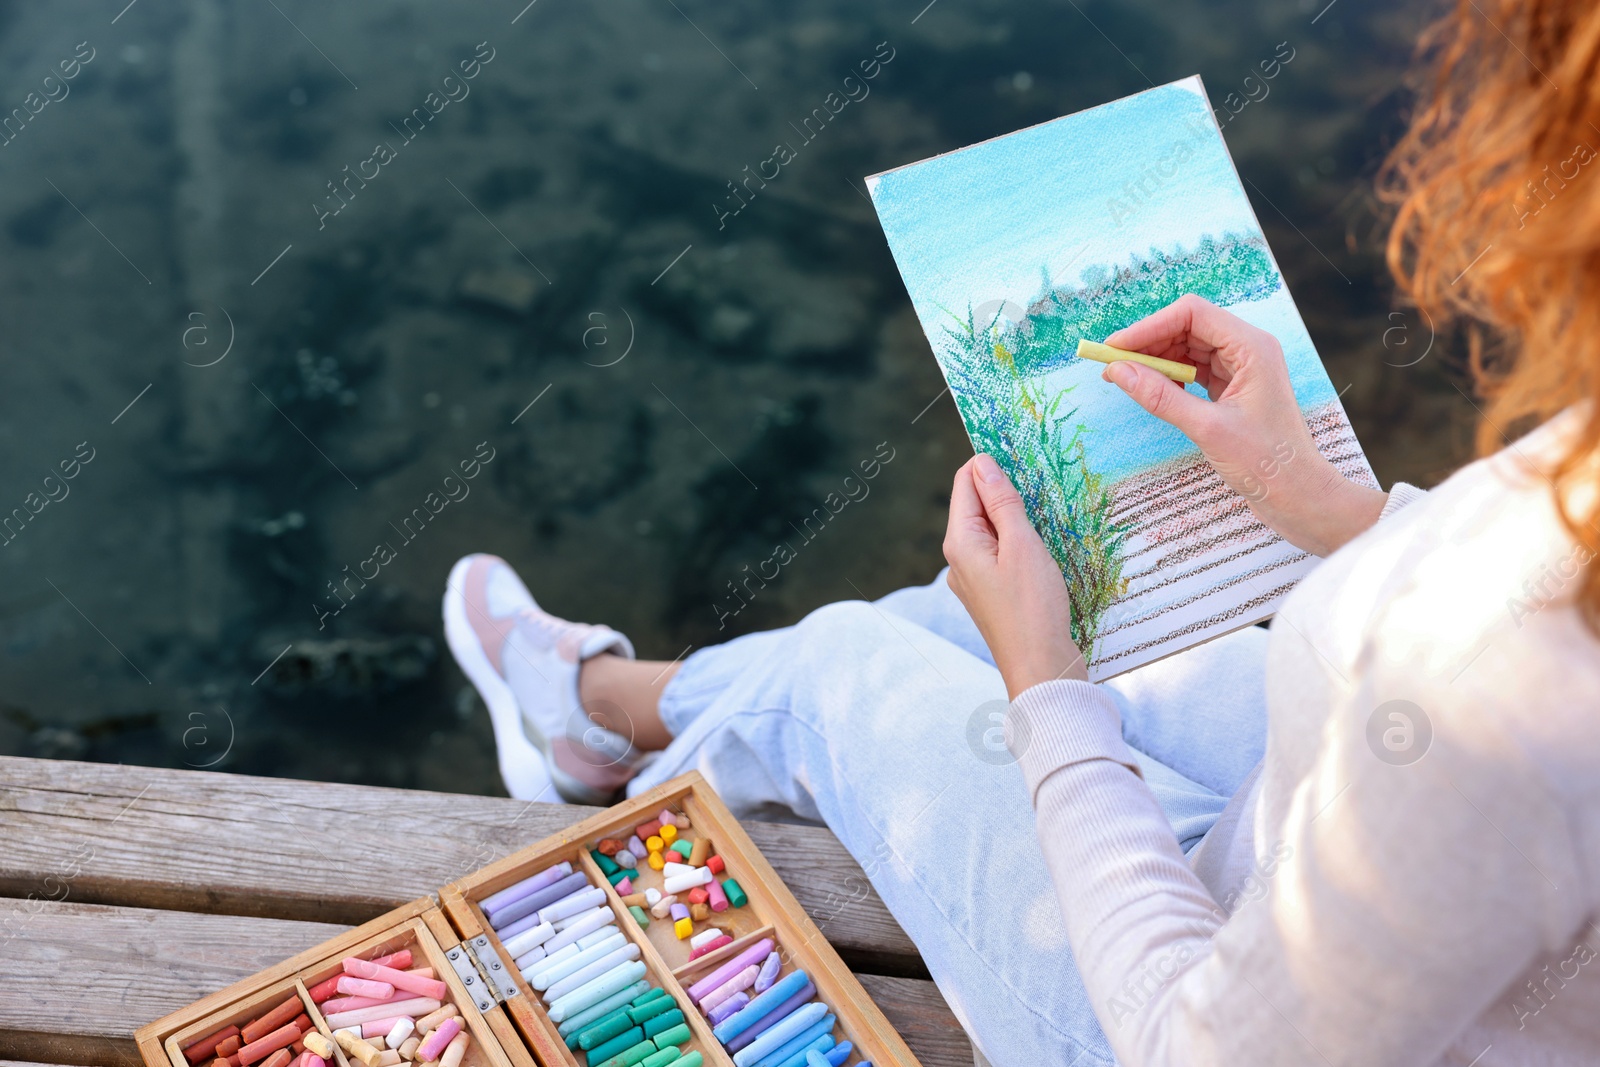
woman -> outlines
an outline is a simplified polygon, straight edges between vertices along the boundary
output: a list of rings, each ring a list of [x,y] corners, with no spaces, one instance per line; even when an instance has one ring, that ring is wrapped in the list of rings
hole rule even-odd
[[[1399,283],[1439,323],[1454,315],[1482,324],[1471,346],[1487,453],[1428,494],[1400,485],[1386,495],[1348,483],[1316,451],[1293,403],[1280,349],[1270,336],[1190,296],[1107,339],[1113,345],[1193,362],[1211,400],[1199,400],[1137,364],[1112,364],[1105,379],[1187,434],[1235,489],[1285,440],[1297,455],[1250,504],[1285,539],[1327,558],[1286,600],[1269,633],[1251,628],[1098,686],[1090,684],[1070,636],[1063,580],[994,460],[980,455],[956,473],[945,550],[951,568],[930,586],[819,610],[791,629],[748,636],[670,664],[636,662],[622,635],[545,615],[502,560],[469,556],[454,571],[445,605],[452,646],[497,716],[510,783],[524,794],[553,779],[569,798],[598,799],[697,767],[738,811],[778,806],[827,823],[862,864],[980,1049],[997,1064],[1473,1064],[1586,1063],[1600,1057],[1600,976],[1593,974],[1600,853],[1600,571],[1586,565],[1600,545],[1600,189],[1586,168],[1600,139],[1600,10],[1573,0],[1467,0],[1426,37],[1434,77],[1385,176],[1399,210],[1388,250]],[[1001,723],[1015,763],[993,742]]]

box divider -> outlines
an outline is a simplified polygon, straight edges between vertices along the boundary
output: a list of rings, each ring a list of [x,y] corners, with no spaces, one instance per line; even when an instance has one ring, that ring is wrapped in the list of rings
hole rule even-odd
[[[649,970],[659,977],[663,989],[670,994],[683,1012],[706,1062],[722,1067],[734,1067],[733,1061],[713,1035],[707,1021],[690,999],[653,943],[628,913],[619,893],[608,881],[581,841],[579,859],[588,875],[605,888],[608,902],[640,950]]]

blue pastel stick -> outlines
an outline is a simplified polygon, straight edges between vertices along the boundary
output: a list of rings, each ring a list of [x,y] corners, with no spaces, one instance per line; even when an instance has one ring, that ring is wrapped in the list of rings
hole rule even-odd
[[[840,1067],[848,1059],[853,1047],[849,1039],[839,1043],[827,1052],[826,1059],[829,1067]]]
[[[724,1045],[751,1027],[809,983],[809,979],[805,972],[797,970],[781,979],[767,990],[754,998],[742,1009],[716,1026],[713,1031],[715,1038]]]
[[[831,1032],[836,1021],[835,1016],[829,1015],[760,1061],[758,1067],[806,1067],[806,1055],[809,1050],[825,1051],[833,1046],[834,1042]]]
[[[810,1029],[829,1013],[825,1003],[818,1001],[803,1006],[759,1036],[756,1040],[734,1054],[735,1067],[754,1067],[799,1035]]]

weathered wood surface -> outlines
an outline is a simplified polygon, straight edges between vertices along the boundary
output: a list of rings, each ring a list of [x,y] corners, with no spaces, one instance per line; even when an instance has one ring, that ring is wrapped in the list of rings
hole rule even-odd
[[[346,926],[311,922],[35,900],[11,930],[0,959],[0,1054],[61,1063],[135,1067],[139,1061],[131,1036],[135,1028],[347,930]],[[969,1067],[971,1049],[930,981],[863,975],[863,984],[926,1067]]]
[[[0,895],[0,959],[0,1056],[46,1064],[139,1065],[131,1037],[133,1029],[248,975],[592,814],[594,809],[487,798],[183,771],[0,757]],[[851,964],[915,976],[921,959],[877,897],[840,891],[865,885],[858,866],[829,833],[814,828],[752,822],[744,825],[825,933]],[[862,973],[863,985],[927,1067],[967,1067],[971,1047],[931,981]]]
[[[520,802],[509,799],[139,767],[0,757],[0,894],[356,925],[595,813],[593,808]],[[750,835],[848,964],[890,974],[925,977],[918,952],[861,875],[860,868],[830,833],[814,827],[749,822]],[[325,881],[295,873],[334,869],[341,873],[334,893]]]

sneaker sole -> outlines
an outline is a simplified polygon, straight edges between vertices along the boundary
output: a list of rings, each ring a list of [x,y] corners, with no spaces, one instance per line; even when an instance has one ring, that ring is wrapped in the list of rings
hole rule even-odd
[[[614,801],[615,793],[602,793],[557,767],[544,738],[529,737],[513,691],[490,661],[466,615],[464,592],[465,578],[473,557],[468,555],[453,566],[442,604],[447,642],[459,666],[481,696],[490,714],[502,777],[512,798],[605,807]]]

